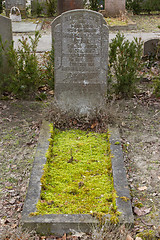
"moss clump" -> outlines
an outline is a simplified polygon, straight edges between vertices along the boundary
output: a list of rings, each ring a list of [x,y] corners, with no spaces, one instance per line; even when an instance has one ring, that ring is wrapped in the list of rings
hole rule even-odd
[[[116,196],[113,183],[109,137],[108,133],[99,134],[99,133],[76,130],[71,130],[61,131],[57,129],[52,130],[52,137],[50,140],[50,144],[47,156],[47,162],[44,168],[44,173],[41,180],[42,185],[41,198],[38,202],[37,207],[37,214],[76,214],[95,213],[104,214],[108,213],[113,214],[117,213],[116,200],[115,202]]]
[[[137,237],[143,238],[141,239],[143,240],[152,240],[156,239],[155,232],[152,230],[144,230],[144,231],[138,234],[137,233]]]

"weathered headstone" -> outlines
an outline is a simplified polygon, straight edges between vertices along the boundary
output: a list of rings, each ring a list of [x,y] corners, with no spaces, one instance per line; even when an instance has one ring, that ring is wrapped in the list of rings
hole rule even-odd
[[[5,50],[12,42],[12,26],[11,19],[8,18],[1,15],[0,16],[0,35],[2,40],[3,46],[4,44]],[[0,72],[7,72],[8,70],[7,62],[5,57],[6,56],[2,55],[2,66],[0,68]]]
[[[15,7],[19,8],[20,11],[22,16],[26,16],[26,0],[5,0],[5,6],[6,16],[10,17],[9,16],[11,8],[15,6]]]
[[[83,9],[83,0],[58,0],[57,4],[58,14],[61,14],[66,11],[77,9]]]
[[[150,39],[144,42],[144,56],[149,56],[149,55],[160,57],[160,39],[156,38],[158,39]]]
[[[83,115],[94,114],[96,110],[103,109],[105,102],[105,97],[107,89],[108,47],[109,31],[105,21],[100,13],[88,10],[73,10],[64,13],[53,21],[52,26],[52,38],[54,43],[55,57],[55,97],[59,106],[62,110]]]
[[[120,15],[120,14],[125,12],[125,7],[126,1],[124,0],[105,0],[105,8],[106,16],[115,17]]]

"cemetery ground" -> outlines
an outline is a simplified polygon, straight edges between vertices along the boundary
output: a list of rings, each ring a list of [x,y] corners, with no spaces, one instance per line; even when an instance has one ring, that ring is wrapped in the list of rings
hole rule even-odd
[[[145,76],[138,86],[139,92],[132,98],[127,100],[123,99],[113,98],[106,106],[108,117],[108,123],[119,128],[126,167],[128,181],[131,192],[133,210],[135,214],[135,223],[132,229],[126,227],[122,225],[117,228],[109,227],[103,231],[94,230],[90,235],[86,235],[80,232],[71,237],[64,235],[62,239],[108,239],[135,239],[136,234],[140,233],[147,238],[141,239],[160,239],[160,150],[160,140],[159,136],[160,130],[160,99],[155,97],[152,90],[152,72],[160,71],[153,66],[150,70],[145,69]],[[24,240],[31,239],[56,239],[54,236],[46,237],[39,236],[34,233],[22,232],[20,225],[21,219],[21,214],[23,207],[31,170],[37,144],[41,123],[44,118],[48,119],[48,115],[55,114],[51,104],[53,100],[53,96],[48,93],[48,98],[43,101],[25,101],[13,99],[6,101],[0,101],[0,168],[1,170],[0,183],[0,239],[20,239]],[[46,22],[46,28],[41,32],[49,32],[48,24]],[[152,28],[158,30],[157,21],[154,26],[152,23]]]
[[[160,101],[152,96],[150,89],[148,87],[149,83],[141,82],[141,93],[130,100],[117,100],[113,101],[108,105],[109,123],[119,126],[127,171],[127,175],[132,197],[132,205],[135,212],[135,226],[127,232],[133,237],[135,233],[147,230],[153,230],[154,234],[158,238],[158,230],[160,226],[160,191],[159,187],[160,183],[160,164],[159,159],[160,141],[159,136],[160,126],[159,122],[160,118]],[[32,165],[35,153],[40,128],[42,121],[47,114],[46,109],[50,109],[50,103],[53,99],[49,99],[43,102],[14,100],[10,101],[0,101],[0,110],[1,114],[0,121],[0,143],[1,147],[0,154],[1,176],[0,181],[0,209],[1,225],[0,230],[2,239],[55,239],[36,236],[32,236],[27,233],[21,233],[20,223],[22,210]],[[127,231],[124,226],[112,232],[111,237],[106,233],[108,239],[124,239]],[[97,239],[90,236],[84,236],[80,239]],[[75,237],[69,239],[79,239],[76,234]],[[103,239],[100,234],[98,239]],[[50,112],[54,113],[54,109]]]

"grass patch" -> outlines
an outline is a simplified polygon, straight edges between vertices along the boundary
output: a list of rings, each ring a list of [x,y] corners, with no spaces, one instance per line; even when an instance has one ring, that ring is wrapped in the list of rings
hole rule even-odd
[[[128,18],[123,19],[123,20],[119,18],[112,18],[106,17],[108,18],[104,18],[106,22],[109,26],[124,26],[128,24],[130,22]]]
[[[92,213],[99,214],[106,214],[110,213],[113,217],[117,214],[116,199],[116,195],[113,184],[110,146],[108,133],[98,133],[79,130],[71,130],[61,131],[57,129],[52,130],[52,137],[50,140],[50,144],[47,156],[47,162],[44,167],[44,173],[41,180],[42,187],[41,198],[38,202],[36,215],[41,214],[88,214]]]

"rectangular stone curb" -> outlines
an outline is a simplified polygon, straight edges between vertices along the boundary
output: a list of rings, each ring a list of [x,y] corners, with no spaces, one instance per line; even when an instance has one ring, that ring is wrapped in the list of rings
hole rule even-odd
[[[117,128],[109,128],[109,129],[111,133],[110,139],[111,147],[111,154],[113,155],[112,162],[112,169],[113,173],[114,187],[116,191],[118,198],[116,199],[116,203],[118,210],[121,214],[119,218],[120,222],[132,224],[134,223],[134,218],[132,210],[132,207],[130,199],[131,199],[130,193],[127,180],[126,171],[123,157],[123,153],[121,144],[120,139],[119,132]]]
[[[12,22],[12,32],[15,33],[25,33],[39,31],[41,30],[44,22],[44,19],[43,21],[38,23],[28,22]]]
[[[88,214],[53,214],[34,216],[29,216],[30,213],[36,212],[36,205],[40,197],[41,189],[41,182],[40,182],[43,172],[43,166],[46,162],[45,152],[47,152],[49,144],[48,140],[50,137],[50,130],[49,123],[45,121],[42,125],[38,144],[35,159],[32,170],[30,181],[26,198],[22,214],[22,223],[23,227],[30,230],[34,230],[38,233],[46,235],[53,234],[60,236],[64,235],[66,233],[70,233],[73,228],[75,231],[89,233],[94,226],[98,224],[98,220],[90,215]],[[118,135],[116,131],[112,134],[117,134],[114,139],[111,135],[111,151],[114,156],[112,159],[112,165],[115,189],[117,192],[118,197],[117,202],[118,211],[121,212],[120,221],[125,223],[132,224],[134,220],[131,208],[130,197],[126,176],[123,159],[122,149],[121,149],[120,145],[115,145],[115,141],[119,141]],[[121,197],[125,197],[128,199],[126,203]],[[108,213],[106,216],[109,220],[110,217]]]
[[[123,31],[127,30],[125,31],[132,30],[136,30],[137,28],[137,24],[135,23],[136,24],[132,23],[130,24],[129,24],[122,26],[124,25],[121,25],[117,26],[119,25],[111,26],[108,25],[110,31]]]

